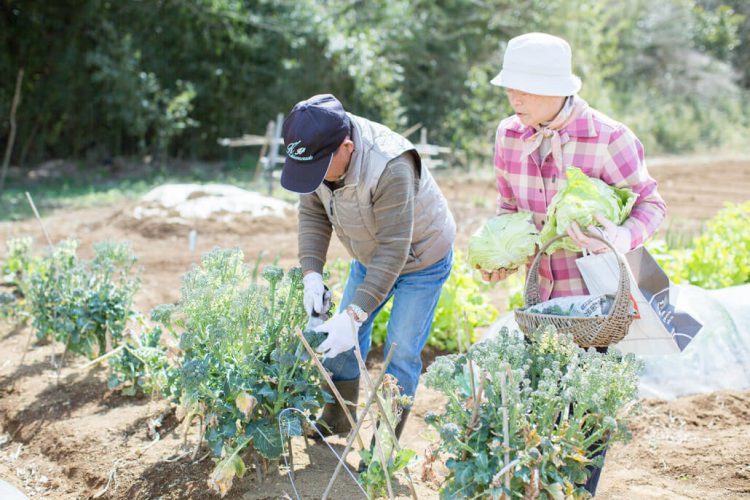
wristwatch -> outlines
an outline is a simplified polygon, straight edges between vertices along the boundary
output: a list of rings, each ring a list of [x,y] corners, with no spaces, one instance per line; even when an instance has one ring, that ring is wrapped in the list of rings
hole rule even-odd
[[[355,320],[359,323],[363,323],[367,320],[369,316],[367,312],[365,312],[362,308],[355,304],[350,304],[346,309],[351,312]]]

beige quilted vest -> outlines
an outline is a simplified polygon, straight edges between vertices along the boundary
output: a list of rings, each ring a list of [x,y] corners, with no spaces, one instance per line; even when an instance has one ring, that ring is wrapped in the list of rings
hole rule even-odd
[[[389,161],[407,151],[412,152],[420,172],[419,188],[416,194],[412,241],[408,259],[400,274],[412,272],[426,268],[444,257],[453,243],[456,230],[454,220],[443,195],[427,168],[423,167],[414,146],[406,139],[382,125],[349,113],[353,131],[353,140],[355,147],[344,182],[344,186],[332,192],[323,182],[316,191],[339,238],[352,257],[368,266],[377,246],[372,200],[379,179]]]

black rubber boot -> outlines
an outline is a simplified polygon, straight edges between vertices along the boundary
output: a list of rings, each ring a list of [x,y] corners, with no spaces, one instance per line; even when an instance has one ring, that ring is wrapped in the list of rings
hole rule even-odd
[[[400,421],[396,426],[394,430],[397,439],[400,439],[400,437],[404,428],[410,412],[410,409],[403,409],[401,415]],[[366,464],[361,460],[356,472],[360,473],[364,472],[366,468]],[[371,439],[370,447],[370,451],[374,453],[375,445],[375,438],[374,435]],[[379,427],[380,423],[379,421],[376,427]]]
[[[399,422],[394,430],[396,437],[400,439],[400,437],[405,426],[408,417],[411,409],[402,409],[401,417]]]
[[[602,470],[602,468],[590,466],[586,467],[591,473],[591,474],[584,486],[585,490],[595,497],[596,492],[600,478]],[[607,450],[605,449],[593,457],[600,456],[604,459],[606,455]]]
[[[323,422],[329,427],[321,426],[319,428],[320,432],[326,437],[333,435],[347,434],[351,430],[351,426],[345,414],[337,400],[332,403],[325,404],[322,414],[318,420]],[[347,406],[354,419],[356,419],[357,407],[359,395],[359,378],[351,380],[343,381],[334,381],[334,385],[344,400],[353,403],[354,406]],[[313,437],[319,439],[321,438],[316,432]]]

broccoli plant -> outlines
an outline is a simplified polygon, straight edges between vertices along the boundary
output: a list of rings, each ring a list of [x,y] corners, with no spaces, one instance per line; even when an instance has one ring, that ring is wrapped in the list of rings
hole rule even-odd
[[[158,311],[159,320],[179,339],[180,355],[172,392],[184,407],[189,419],[196,417],[200,420],[205,439],[218,462],[208,483],[223,495],[231,488],[233,479],[245,472],[245,458],[251,456],[263,468],[270,461],[277,461],[282,453],[282,440],[277,419],[283,409],[293,407],[312,417],[331,397],[320,388],[319,376],[312,362],[304,356],[304,348],[294,334],[295,328],[303,328],[307,319],[302,302],[303,287],[301,269],[291,269],[285,278],[281,268],[269,266],[262,271],[263,284],[249,283],[249,271],[239,250],[216,249],[203,257],[201,266],[196,266],[184,276],[180,302],[174,307],[166,306]],[[287,419],[285,435],[302,435],[305,424],[302,417]]]
[[[169,389],[173,384],[175,374],[173,366],[168,362],[167,349],[162,342],[162,328],[157,325],[147,324],[143,317],[139,317],[138,322],[141,333],[137,334],[132,330],[128,329],[123,336],[123,343],[118,347],[119,351],[108,361],[109,370],[108,385],[109,389],[119,389],[125,396],[134,396],[140,393],[157,396],[168,395]]]
[[[27,296],[30,284],[30,277],[38,263],[38,259],[32,257],[32,238],[27,237],[10,239],[6,242],[7,252],[5,260],[0,268],[0,313],[0,317],[7,317],[19,322],[25,321],[29,315]]]
[[[95,257],[90,261],[79,260],[76,255],[77,245],[75,241],[69,240],[60,243],[42,260],[32,275],[29,293],[33,325],[40,340],[51,337],[65,345],[65,349],[94,359],[119,343],[126,325],[134,313],[132,306],[133,297],[141,283],[133,274],[136,260],[128,244],[105,241],[94,245]]]
[[[595,456],[612,443],[628,437],[625,415],[637,398],[637,377],[641,364],[631,355],[623,357],[615,352],[603,354],[578,348],[569,336],[557,335],[552,327],[538,331],[527,340],[504,329],[493,339],[473,345],[466,354],[438,357],[426,373],[426,385],[445,394],[448,399],[444,412],[427,414],[426,421],[440,433],[438,451],[447,455],[446,465],[450,474],[441,492],[442,498],[474,498],[478,497],[507,498],[584,498],[589,494],[582,488],[589,474],[589,464],[601,465],[601,458]]]

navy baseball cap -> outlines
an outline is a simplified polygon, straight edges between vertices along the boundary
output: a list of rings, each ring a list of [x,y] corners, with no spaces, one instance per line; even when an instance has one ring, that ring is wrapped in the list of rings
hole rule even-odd
[[[282,133],[286,150],[286,157],[281,176],[281,184],[285,189],[302,194],[313,192],[323,181],[334,153],[350,132],[350,121],[341,103],[332,94],[319,94],[296,104],[283,123]]]

